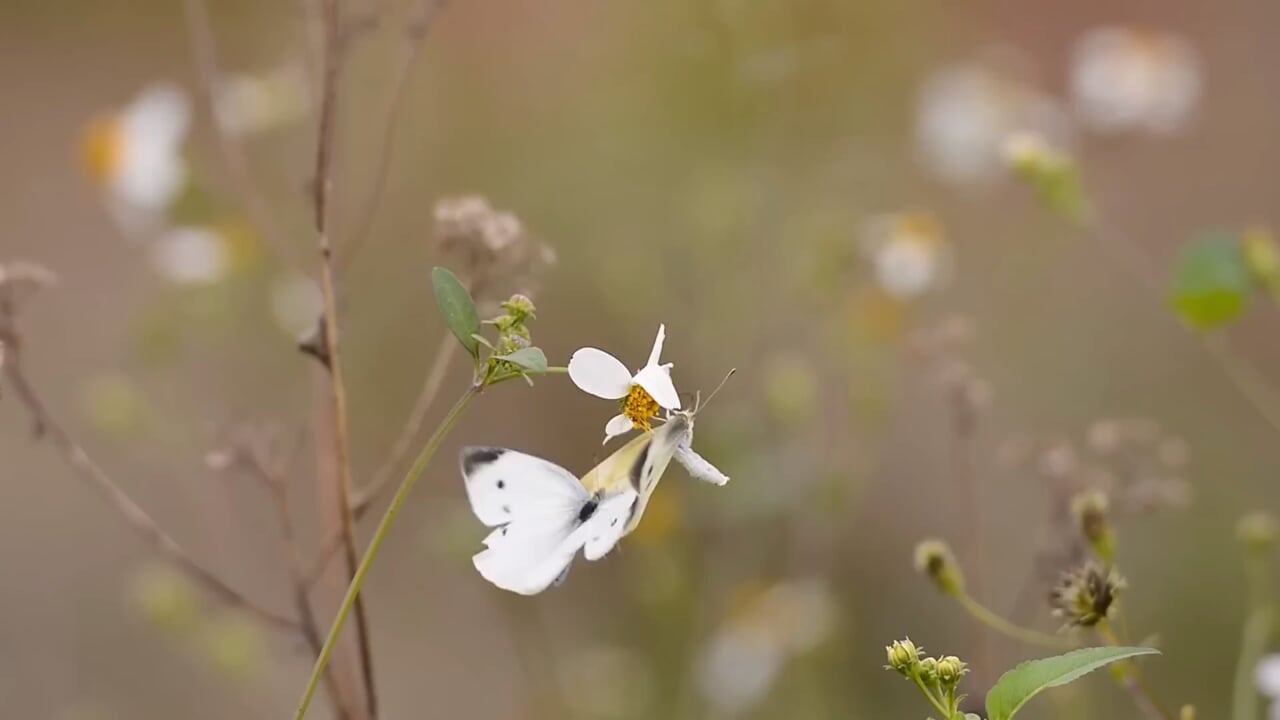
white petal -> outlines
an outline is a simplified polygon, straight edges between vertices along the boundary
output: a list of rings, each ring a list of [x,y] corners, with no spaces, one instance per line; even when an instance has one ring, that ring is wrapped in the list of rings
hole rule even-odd
[[[607,443],[609,439],[627,433],[634,427],[632,421],[624,415],[620,414],[610,419],[606,425],[605,430],[606,436],[604,442]]]
[[[639,385],[655,399],[661,407],[671,410],[680,409],[680,400],[678,394],[670,377],[670,365],[661,366],[655,365],[650,365],[641,370],[635,377],[633,382]]]
[[[1260,659],[1255,671],[1255,679],[1259,693],[1274,699],[1280,699],[1280,654],[1273,654]]]
[[[568,373],[571,379],[579,388],[588,393],[606,399],[619,399],[625,397],[630,389],[631,375],[626,366],[610,354],[598,349],[589,347],[580,349],[574,353],[568,364]]]
[[[647,366],[658,366],[665,339],[665,325],[661,323],[648,361]]]

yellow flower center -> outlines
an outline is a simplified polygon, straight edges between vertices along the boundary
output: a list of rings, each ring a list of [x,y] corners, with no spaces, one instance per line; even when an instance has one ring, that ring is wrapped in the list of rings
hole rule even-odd
[[[651,419],[658,416],[660,409],[659,403],[643,388],[638,385],[632,385],[628,395],[621,402],[621,413],[633,422],[634,426],[645,431],[651,430]]]
[[[100,185],[106,185],[115,175],[119,167],[123,150],[123,136],[118,118],[111,116],[103,116],[93,119],[86,129],[82,139],[82,161],[89,178]]]

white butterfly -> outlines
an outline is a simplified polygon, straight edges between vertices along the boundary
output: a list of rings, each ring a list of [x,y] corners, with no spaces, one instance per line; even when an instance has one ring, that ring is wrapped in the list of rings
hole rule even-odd
[[[637,526],[652,493],[674,456],[687,459],[692,438],[695,410],[671,413],[664,424],[631,440],[579,479],[566,469],[546,460],[513,450],[490,447],[467,447],[461,452],[461,468],[473,512],[487,526],[495,528],[483,541],[486,549],[473,557],[473,564],[485,579],[504,589],[526,595],[534,595],[563,580],[580,549],[589,561],[599,560]],[[696,477],[721,485],[729,479],[700,458],[701,463],[715,472],[690,472]]]

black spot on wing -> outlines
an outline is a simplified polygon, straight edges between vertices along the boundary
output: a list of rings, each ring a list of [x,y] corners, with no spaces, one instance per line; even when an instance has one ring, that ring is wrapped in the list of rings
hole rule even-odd
[[[597,509],[599,504],[597,499],[593,497],[584,504],[578,513],[577,520],[580,524],[585,522],[591,518]]]
[[[504,480],[500,479],[498,479],[496,483],[497,488],[499,489],[503,489],[505,488],[505,484]]]
[[[572,566],[572,563],[565,566],[565,567],[553,582],[553,586],[559,586],[564,583],[569,575],[570,570]]]
[[[505,453],[505,449],[490,447],[469,447],[463,449],[461,462],[464,475],[469,476],[478,468],[493,463]]]
[[[644,478],[646,464],[652,443],[646,443],[640,452],[630,470],[629,475],[630,483],[637,492],[641,492],[641,484]]]

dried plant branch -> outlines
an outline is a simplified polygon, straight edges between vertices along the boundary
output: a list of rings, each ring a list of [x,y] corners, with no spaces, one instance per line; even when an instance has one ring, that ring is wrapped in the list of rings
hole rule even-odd
[[[256,618],[272,628],[295,633],[300,627],[299,621],[275,611],[249,598],[230,586],[215,573],[198,562],[144,510],[96,463],[73,437],[55,418],[26,374],[22,354],[22,337],[17,325],[17,309],[11,296],[0,286],[0,342],[7,350],[3,371],[19,401],[31,417],[37,436],[48,439],[70,467],[94,490],[111,504],[137,534],[156,551],[222,602]]]
[[[385,461],[375,472],[369,486],[358,492],[353,500],[352,509],[357,520],[363,517],[373,503],[389,488],[398,468],[403,465],[414,445],[414,440],[419,436],[428,413],[438,395],[449,367],[458,347],[457,341],[447,332],[442,339],[430,369],[409,416]],[[324,539],[316,559],[303,576],[308,587],[317,581],[334,555],[342,546],[341,533],[333,533]]]
[[[408,457],[422,429],[428,413],[441,389],[449,367],[459,346],[454,337],[447,331],[442,338],[429,371],[408,418],[385,461],[375,472],[369,485],[360,492],[355,499],[353,509],[357,517],[361,517],[373,502],[390,487],[398,469]]]
[[[212,123],[222,163],[231,185],[238,191],[240,201],[277,261],[289,267],[297,266],[285,240],[287,235],[276,220],[276,216],[257,185],[247,160],[247,153],[234,133],[228,131],[218,119],[217,105],[222,85],[222,74],[209,9],[205,0],[184,0],[184,13],[192,58],[200,79],[202,99]]]
[[[389,180],[389,168],[407,89],[414,68],[425,44],[425,40],[436,16],[447,4],[448,0],[423,0],[417,14],[406,24],[403,49],[395,74],[385,116],[373,185],[349,231],[344,235],[346,239],[339,253],[338,268],[343,271],[367,240]]]
[[[248,452],[241,454],[248,467],[268,490],[276,510],[291,588],[299,618],[300,631],[314,658],[318,655],[323,646],[323,631],[317,619],[309,597],[309,586],[304,580],[302,559],[290,508],[287,482],[281,474],[266,466],[256,453]],[[332,668],[327,668],[324,677],[326,688],[334,705],[338,720],[349,720],[355,716],[351,708],[351,701],[344,696]]]
[[[353,494],[351,476],[347,403],[340,351],[340,337],[334,276],[334,254],[328,226],[329,204],[332,182],[331,169],[334,144],[334,126],[336,117],[342,41],[338,0],[324,0],[321,9],[321,23],[323,35],[322,71],[314,178],[314,227],[321,260],[321,285],[324,307],[323,337],[335,428],[334,457],[339,483],[337,490],[347,577],[353,578],[360,560],[355,535],[355,520],[351,504]],[[371,720],[377,717],[377,696],[375,688],[367,616],[362,598],[358,596],[353,599],[356,619],[356,635],[367,711]]]

